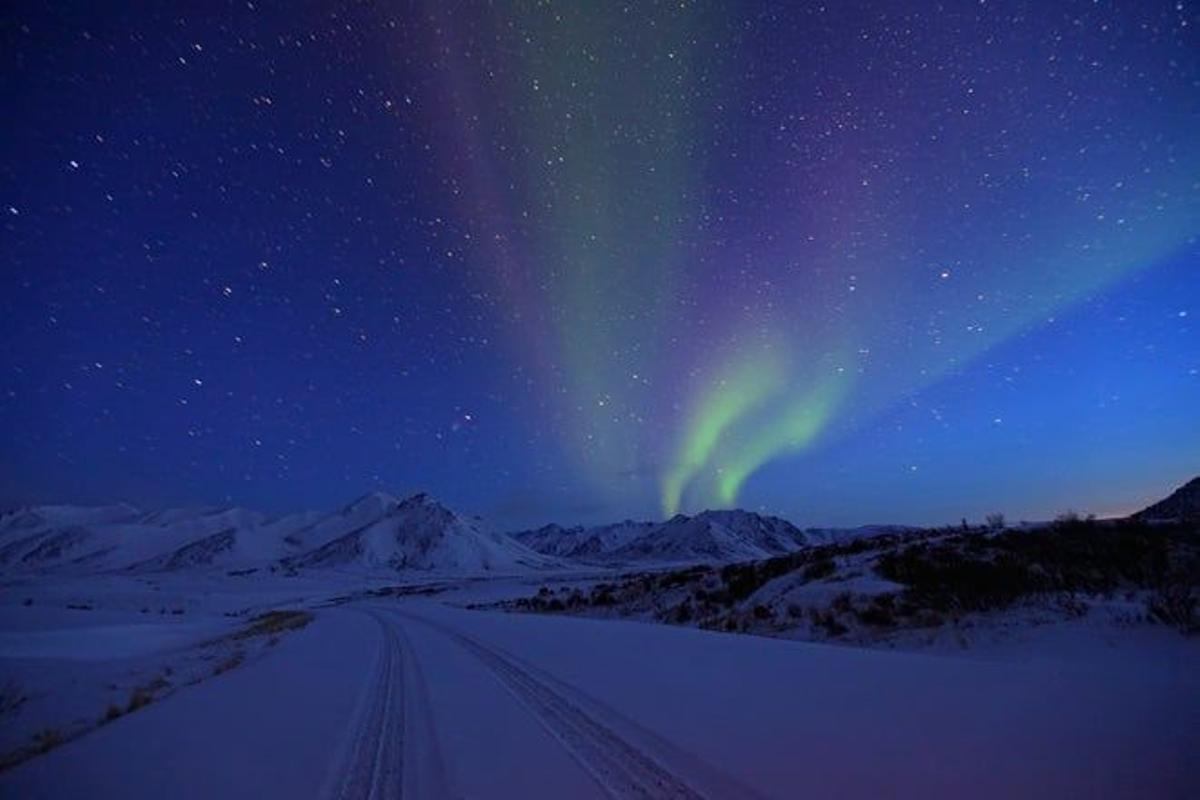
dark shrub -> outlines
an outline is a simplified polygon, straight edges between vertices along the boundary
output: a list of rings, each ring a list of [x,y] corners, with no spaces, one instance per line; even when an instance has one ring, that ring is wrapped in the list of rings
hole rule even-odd
[[[611,590],[607,585],[594,589],[591,599],[592,604],[598,606],[605,607],[613,605],[615,600]]]
[[[970,533],[934,542],[921,542],[881,555],[874,564],[879,575],[906,586],[905,605],[947,612],[1000,610],[1025,597],[1053,593],[1107,594],[1126,587],[1155,588],[1162,586],[1172,572],[1186,574],[1192,586],[1196,580],[1197,550],[1195,532],[1186,526],[1150,526],[1134,521],[1099,522],[1066,515],[1047,528],[1035,531],[1009,531],[987,538]]]
[[[132,692],[125,712],[131,713],[151,703],[155,699],[153,693],[140,686]]]
[[[64,739],[60,733],[54,729],[47,728],[34,735],[34,746],[39,753],[45,753],[63,743]]]
[[[673,588],[684,585],[708,571],[708,568],[704,566],[698,566],[665,574],[659,580],[659,586],[662,588]]]
[[[887,628],[894,627],[896,623],[893,596],[889,595],[882,595],[875,597],[871,604],[857,611],[858,618],[862,623],[876,627],[883,627]]]
[[[815,614],[814,619],[816,627],[823,631],[826,636],[832,638],[846,634],[849,629],[832,613],[827,612]]]
[[[1200,632],[1200,618],[1197,614],[1198,597],[1194,588],[1181,583],[1177,583],[1163,587],[1154,593],[1147,602],[1147,610],[1152,618],[1178,629],[1185,634],[1192,634]]]
[[[804,569],[803,576],[806,581],[811,581],[823,579],[833,574],[836,570],[836,563],[830,558],[823,558],[810,564]]]

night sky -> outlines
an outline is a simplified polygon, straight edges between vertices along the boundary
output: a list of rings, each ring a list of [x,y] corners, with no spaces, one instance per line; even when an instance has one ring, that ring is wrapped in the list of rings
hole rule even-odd
[[[0,212],[0,503],[129,501],[143,506],[235,503],[275,511],[333,507],[369,490],[425,490],[500,527],[645,518],[731,505],[780,514],[802,525],[953,522],[995,511],[1033,520],[1067,510],[1126,513],[1200,471],[1200,8],[1189,2],[705,3],[212,3],[6,3],[0,14]]]

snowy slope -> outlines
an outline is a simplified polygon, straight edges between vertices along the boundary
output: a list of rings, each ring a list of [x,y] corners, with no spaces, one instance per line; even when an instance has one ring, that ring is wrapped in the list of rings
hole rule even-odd
[[[485,531],[477,524],[451,511],[426,494],[417,494],[403,500],[381,493],[374,493],[358,500],[341,513],[350,530],[311,551],[285,560],[288,568],[350,568],[463,572],[513,571],[556,566],[555,560],[525,547],[509,537]]]
[[[535,551],[545,554],[582,560],[603,560],[608,554],[657,527],[657,523],[626,520],[620,523],[591,527],[576,526],[569,529],[553,523],[536,529],[509,534],[514,538]]]
[[[739,510],[704,511],[692,517],[678,515],[612,552],[612,557],[621,560],[650,560],[664,562],[698,562],[713,563],[762,559],[793,552],[807,544],[803,532],[783,519]]]
[[[227,571],[314,568],[414,570],[449,572],[509,571],[558,565],[556,560],[534,552],[509,538],[491,533],[422,494],[403,500],[376,492],[330,514],[304,513],[275,518],[240,508],[206,509],[174,509],[145,513],[127,506],[98,508],[42,507],[17,510],[0,517],[0,574],[47,573],[78,574],[125,572],[140,574],[203,570]]]
[[[848,528],[805,528],[802,532],[807,546],[814,546],[887,535],[900,535],[921,530],[913,526],[890,524],[875,524]]]
[[[313,625],[287,638],[262,659],[197,684],[0,774],[0,797],[241,798],[415,797],[540,798],[684,797],[691,798],[1108,798],[1193,797],[1200,778],[1200,682],[1194,669],[1195,646],[1181,638],[1159,640],[1132,659],[1108,648],[1062,660],[985,661],[822,646],[656,625],[478,612],[413,600],[320,610]]]
[[[242,509],[196,509],[144,514],[128,506],[118,506],[93,509],[55,506],[21,509],[0,518],[0,570],[7,572],[51,572],[88,573],[155,565],[196,566],[218,553],[232,550],[232,543],[226,541],[228,532],[252,528],[261,521],[262,516]],[[171,556],[182,550],[178,559]]]
[[[597,563],[713,563],[767,558],[795,551],[815,541],[825,541],[835,536],[835,532],[826,531],[810,536],[783,519],[740,510],[704,511],[692,517],[680,515],[661,523],[631,521],[591,528],[565,528],[555,525],[512,534],[514,538],[539,552]]]
[[[307,512],[274,518],[242,508],[191,508],[144,512],[126,505],[99,507],[46,506],[21,509],[0,515],[0,574],[45,573],[82,574],[125,571],[141,574],[199,570],[222,571],[321,569],[417,570],[454,573],[504,571],[563,566],[570,561],[601,566],[640,563],[713,563],[768,558],[843,536],[839,531],[802,531],[782,519],[739,510],[709,511],[690,517],[680,515],[664,522],[628,521],[588,528],[553,525],[509,535],[498,535],[421,494],[405,499],[376,491],[332,513]]]

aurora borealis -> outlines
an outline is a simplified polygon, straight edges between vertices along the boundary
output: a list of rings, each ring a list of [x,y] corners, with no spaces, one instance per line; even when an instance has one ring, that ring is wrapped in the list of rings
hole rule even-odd
[[[1200,310],[1200,17],[1189,3],[868,3],[858,4],[410,3],[269,8],[256,3],[154,12],[20,4],[4,13],[5,93],[3,296],[3,503],[109,501],[321,506],[372,488],[423,488],[501,525],[607,520],[738,506],[780,513],[802,524],[939,523],[992,510],[1033,517],[1085,502],[1096,513],[1120,512],[1200,470],[1200,339],[1194,325]]]

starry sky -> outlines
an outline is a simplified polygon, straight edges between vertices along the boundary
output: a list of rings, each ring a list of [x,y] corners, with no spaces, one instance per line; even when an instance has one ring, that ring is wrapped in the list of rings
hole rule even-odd
[[[782,515],[802,525],[954,522],[996,511],[1031,520],[1070,510],[1126,513],[1200,471],[1200,6],[1188,2],[698,3],[502,2],[212,3],[8,3],[0,13],[0,103],[0,503],[129,501],[144,506],[236,503],[273,511],[334,507],[368,490],[425,490],[500,527],[658,517],[733,505]]]

